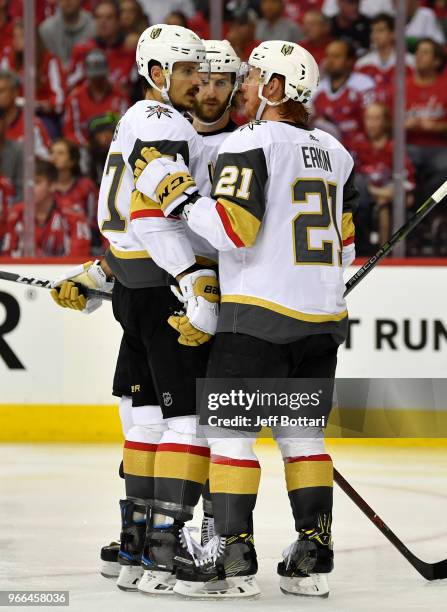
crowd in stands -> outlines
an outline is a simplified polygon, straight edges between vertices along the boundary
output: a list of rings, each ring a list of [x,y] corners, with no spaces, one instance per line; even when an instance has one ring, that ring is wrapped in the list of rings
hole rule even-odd
[[[36,165],[35,197],[36,255],[49,256],[101,254],[105,247],[96,225],[97,194],[107,153],[119,116],[141,95],[135,64],[135,50],[139,35],[150,24],[162,22],[189,27],[203,38],[210,38],[209,0],[39,0],[36,4],[36,113],[34,125]],[[259,41],[277,39],[298,42],[313,54],[321,68],[321,85],[312,101],[312,124],[336,135],[355,158],[360,204],[356,218],[358,255],[369,255],[391,235],[393,220],[393,123],[395,48],[395,0],[227,0],[224,7],[223,37],[228,39],[244,62]],[[445,178],[447,167],[447,74],[446,70],[447,0],[407,0],[406,106],[405,117],[407,149],[404,184],[408,211],[426,198]],[[0,255],[20,257],[23,252],[24,33],[22,1],[0,0],[0,235]],[[417,232],[419,238],[408,241],[408,255],[447,255],[447,216],[440,211]],[[243,121],[243,109],[238,109],[235,119]]]

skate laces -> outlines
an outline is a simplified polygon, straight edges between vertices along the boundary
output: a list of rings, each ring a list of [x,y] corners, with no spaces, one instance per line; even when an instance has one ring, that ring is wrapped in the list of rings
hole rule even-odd
[[[284,549],[282,553],[282,555],[285,561],[287,570],[292,562],[292,561],[298,545],[298,539]]]
[[[204,546],[213,538],[215,534],[214,527],[214,517],[208,517],[204,516],[202,520],[201,531],[201,539]]]
[[[182,546],[186,549],[191,556],[195,562],[202,552],[202,547],[196,542],[192,536],[192,532],[197,532],[199,531],[197,527],[184,526],[179,533],[180,542]]]
[[[226,541],[227,538],[216,535],[209,540],[205,546],[201,547],[201,553],[197,560],[197,565],[202,566],[210,563],[214,564],[218,557],[224,553]]]

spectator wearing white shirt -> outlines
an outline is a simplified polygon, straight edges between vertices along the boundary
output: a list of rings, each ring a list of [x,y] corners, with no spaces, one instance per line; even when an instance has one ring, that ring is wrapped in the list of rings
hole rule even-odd
[[[372,50],[357,61],[355,67],[356,71],[370,76],[376,83],[378,89],[385,90],[382,92],[386,95],[386,89],[393,86],[396,59],[395,44],[395,25],[394,18],[387,14],[382,13],[378,15],[371,20],[371,34]],[[405,59],[407,77],[414,67],[414,58],[411,54],[407,53]]]
[[[393,4],[393,0],[361,0],[360,5],[360,13],[369,18],[374,17],[380,13],[386,13],[392,15],[396,14]],[[327,17],[333,17],[338,11],[338,7],[337,0],[324,0],[322,11]]]
[[[418,0],[407,0],[407,22],[406,31],[407,43],[410,50],[414,51],[418,40],[424,38],[429,38],[442,45],[445,44],[445,36],[433,10],[429,8],[420,6],[421,2]]]
[[[150,24],[164,23],[165,17],[174,11],[180,11],[189,19],[196,13],[193,0],[139,0],[139,3],[149,19]]]

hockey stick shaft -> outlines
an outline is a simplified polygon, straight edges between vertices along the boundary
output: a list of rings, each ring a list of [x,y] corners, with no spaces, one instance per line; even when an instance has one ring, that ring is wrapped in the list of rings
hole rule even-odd
[[[426,580],[447,579],[447,559],[436,563],[427,563],[416,557],[396,535],[338,471],[334,467],[334,480],[346,494],[357,506],[375,525],[381,532],[410,563]],[[389,254],[396,244],[412,231],[420,222],[447,194],[447,181],[445,181],[436,192],[421,205],[413,216],[380,248],[378,252],[365,263],[347,282],[344,296],[346,297],[375,266],[382,258]]]
[[[416,557],[385,523],[338,471],[334,467],[334,480],[347,495],[357,506],[375,525],[379,530],[425,579],[429,580],[442,579],[447,578],[447,559],[436,563],[427,563]]]
[[[344,297],[346,297],[358,284],[377,264],[380,260],[391,252],[395,245],[408,235],[422,220],[447,194],[447,181],[445,181],[418,209],[415,213],[401,228],[397,230],[387,242],[382,245],[375,255],[373,255],[347,282],[345,288]]]
[[[4,271],[0,271],[0,280],[5,280],[35,287],[51,289],[52,281],[47,279],[41,279],[34,277],[26,277],[13,273]],[[112,300],[112,293],[102,291],[83,287],[82,288],[83,293],[90,298],[99,298],[110,301]]]

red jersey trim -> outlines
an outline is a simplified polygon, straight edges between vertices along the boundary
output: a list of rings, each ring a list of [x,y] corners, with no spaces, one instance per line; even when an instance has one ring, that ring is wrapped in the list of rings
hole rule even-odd
[[[326,454],[320,454],[318,455],[304,456],[292,457],[288,457],[284,458],[284,463],[291,463],[309,461],[332,461],[330,455]]]
[[[124,444],[124,448],[133,450],[149,452],[156,452],[157,450],[157,445],[155,444],[144,443],[140,442],[130,441],[126,440]]]
[[[216,210],[220,218],[226,233],[231,240],[238,248],[246,246],[239,237],[234,231],[231,224],[230,219],[229,219],[224,207],[217,201],[216,204]]]
[[[130,218],[132,220],[139,218],[153,217],[164,218],[165,218],[165,216],[161,210],[158,210],[155,209],[151,210],[142,210],[131,213]]]
[[[354,241],[354,236],[350,236],[352,237],[349,237],[344,240],[343,241],[343,246],[347,246],[353,243]]]
[[[205,457],[209,457],[210,453],[210,449],[208,447],[204,447],[185,444],[167,443],[163,443],[158,445],[157,452],[174,452],[190,454],[199,455]]]
[[[211,463],[216,464],[227,465],[236,467],[255,468],[260,468],[259,461],[255,460],[235,459],[230,457],[217,455],[211,455]]]

